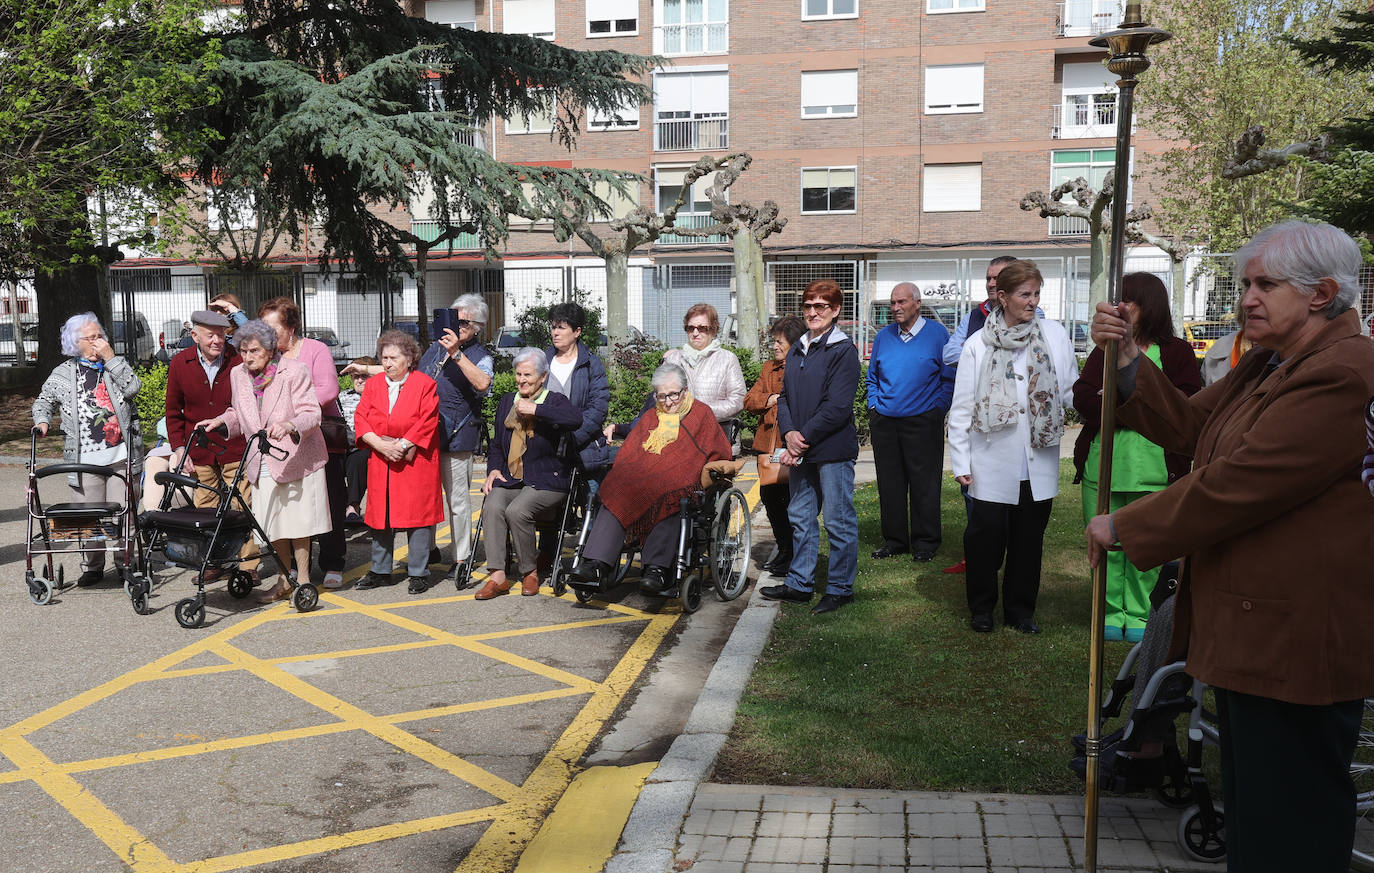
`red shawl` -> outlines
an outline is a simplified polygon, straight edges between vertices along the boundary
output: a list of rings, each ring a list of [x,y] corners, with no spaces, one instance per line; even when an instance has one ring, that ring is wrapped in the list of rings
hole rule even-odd
[[[732,450],[710,407],[698,400],[681,420],[678,438],[657,454],[646,452],[643,447],[645,440],[658,424],[658,411],[652,408],[642,416],[617,454],[615,460],[600,489],[601,502],[623,526],[628,538],[641,541],[655,525],[679,512],[681,499],[700,489],[701,469],[710,461],[731,459]]]

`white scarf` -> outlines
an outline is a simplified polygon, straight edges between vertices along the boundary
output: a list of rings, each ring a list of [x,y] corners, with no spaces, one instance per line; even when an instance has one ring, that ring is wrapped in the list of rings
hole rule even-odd
[[[1013,326],[1007,326],[1002,309],[997,308],[990,313],[981,334],[984,343],[990,350],[978,377],[973,414],[972,427],[975,432],[988,433],[1015,427],[1020,413],[1013,362],[1016,352],[1027,348],[1027,400],[1031,448],[1043,448],[1060,443],[1064,430],[1064,412],[1059,398],[1058,383],[1053,361],[1038,318]]]
[[[693,370],[713,352],[722,348],[718,338],[713,338],[705,348],[698,350],[686,342],[680,349],[684,364],[689,370]]]

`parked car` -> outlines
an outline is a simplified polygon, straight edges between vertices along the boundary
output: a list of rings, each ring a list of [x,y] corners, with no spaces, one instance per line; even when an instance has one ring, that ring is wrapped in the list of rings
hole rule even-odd
[[[351,342],[339,338],[334,330],[329,328],[309,328],[304,332],[307,338],[314,339],[323,343],[329,348],[336,366],[341,368],[349,363],[353,356],[346,351]]]
[[[26,362],[31,364],[37,362],[38,330],[37,316],[20,314],[19,319],[22,326],[21,334],[24,344]],[[21,364],[16,358],[17,349],[14,337],[14,324],[12,318],[8,317],[0,323],[0,364]]]
[[[145,316],[140,312],[133,315],[134,333],[133,342],[131,346],[126,342],[126,333],[130,320],[122,315],[114,317],[110,333],[110,341],[117,354],[123,355],[135,364],[143,364],[155,360],[158,347]]]
[[[1197,358],[1202,359],[1207,351],[1216,340],[1236,330],[1234,320],[1184,322],[1184,337],[1189,343],[1193,349]]]

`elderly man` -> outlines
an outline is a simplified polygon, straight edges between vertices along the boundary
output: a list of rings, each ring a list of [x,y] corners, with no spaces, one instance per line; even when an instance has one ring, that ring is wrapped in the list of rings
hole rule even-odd
[[[874,339],[866,380],[870,426],[879,491],[882,545],[871,554],[876,559],[911,553],[915,562],[930,562],[941,542],[939,495],[943,456],[944,420],[952,399],[954,367],[946,367],[942,358],[949,336],[943,324],[920,316],[920,295],[916,285],[905,281],[893,287],[890,297],[892,320]]]
[[[194,343],[174,356],[168,364],[165,412],[169,442],[175,452],[180,452],[190,439],[195,423],[220,416],[230,407],[231,393],[229,372],[240,360],[238,353],[225,339],[229,321],[223,314],[208,309],[192,312],[190,332]],[[245,442],[242,437],[233,437],[219,455],[209,447],[192,446],[187,453],[183,471],[209,486],[232,481],[244,454]],[[215,493],[205,489],[195,489],[195,505],[213,508],[217,500]],[[240,551],[240,557],[246,559],[257,553],[251,538]],[[245,477],[238,485],[246,501],[251,506],[249,478]],[[241,567],[249,572],[256,568],[256,560],[245,560]]]
[[[435,379],[438,391],[440,419],[439,435],[441,476],[449,510],[453,555],[450,577],[469,554],[472,524],[469,494],[473,455],[485,425],[482,415],[483,400],[490,391],[494,370],[492,357],[478,339],[488,316],[487,305],[479,294],[463,294],[449,307],[456,311],[456,329],[445,329],[421,358],[417,370]]]

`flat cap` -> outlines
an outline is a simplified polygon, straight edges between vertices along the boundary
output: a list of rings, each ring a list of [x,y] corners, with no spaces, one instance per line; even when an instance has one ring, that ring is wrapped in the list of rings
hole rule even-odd
[[[192,323],[209,327],[228,328],[231,324],[226,316],[218,312],[210,310],[197,310],[191,314],[190,319]]]

